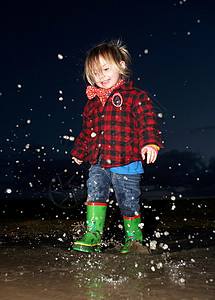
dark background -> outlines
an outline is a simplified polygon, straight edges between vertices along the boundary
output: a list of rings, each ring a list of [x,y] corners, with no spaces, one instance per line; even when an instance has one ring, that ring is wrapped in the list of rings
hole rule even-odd
[[[134,85],[150,93],[158,113],[162,113],[159,123],[164,142],[164,146],[155,165],[147,166],[143,178],[143,188],[147,197],[162,198],[174,194],[180,197],[214,196],[215,154],[214,156],[215,140],[214,102],[215,94],[214,76],[215,62],[215,6],[214,1],[204,0],[171,0],[97,1],[31,1],[2,1],[0,5],[0,35],[1,39],[0,56],[0,126],[1,130],[0,139],[0,199],[22,199],[28,197],[36,199],[46,196],[51,181],[55,174],[66,171],[73,174],[77,172],[82,182],[81,175],[86,173],[88,165],[78,168],[72,163],[70,155],[74,140],[82,129],[82,114],[86,99],[85,92],[86,84],[82,78],[84,61],[87,51],[95,44],[113,39],[121,38],[127,46],[132,57],[132,78]]]

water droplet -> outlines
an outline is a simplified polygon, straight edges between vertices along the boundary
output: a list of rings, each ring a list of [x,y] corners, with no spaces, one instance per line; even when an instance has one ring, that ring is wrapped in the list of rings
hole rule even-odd
[[[93,133],[92,131],[91,136],[93,139],[96,135],[96,133],[94,132]]]
[[[155,250],[157,245],[157,241],[156,240],[152,240],[151,242],[150,240],[150,248],[151,250]]]
[[[63,59],[63,55],[62,54],[58,54],[57,56],[59,60],[62,60]]]

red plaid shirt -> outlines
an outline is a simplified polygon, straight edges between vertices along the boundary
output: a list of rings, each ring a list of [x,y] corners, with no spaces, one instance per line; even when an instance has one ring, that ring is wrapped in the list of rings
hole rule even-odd
[[[142,160],[140,152],[143,147],[149,144],[154,144],[163,147],[159,133],[156,114],[153,109],[152,102],[147,93],[136,88],[134,88],[132,82],[128,82],[121,85],[111,93],[103,107],[100,100],[97,96],[91,100],[88,101],[84,109],[83,118],[83,129],[79,136],[76,140],[74,149],[70,152],[72,156],[84,161],[88,161],[91,165],[97,163],[99,155],[101,159],[100,163],[101,167],[114,167],[126,165],[134,161]],[[122,97],[115,98],[118,93]]]

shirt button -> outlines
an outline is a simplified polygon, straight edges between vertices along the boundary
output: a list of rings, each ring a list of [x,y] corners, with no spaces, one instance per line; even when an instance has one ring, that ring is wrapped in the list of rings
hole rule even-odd
[[[104,114],[100,117],[104,118]]]
[[[102,136],[104,133],[104,131],[101,131]]]

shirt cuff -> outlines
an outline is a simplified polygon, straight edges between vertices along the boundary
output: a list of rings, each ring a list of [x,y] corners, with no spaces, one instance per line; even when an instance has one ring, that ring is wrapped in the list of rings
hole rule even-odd
[[[147,145],[144,147],[148,146],[152,147],[158,151],[160,150],[160,147],[154,144],[150,144],[148,145]]]

